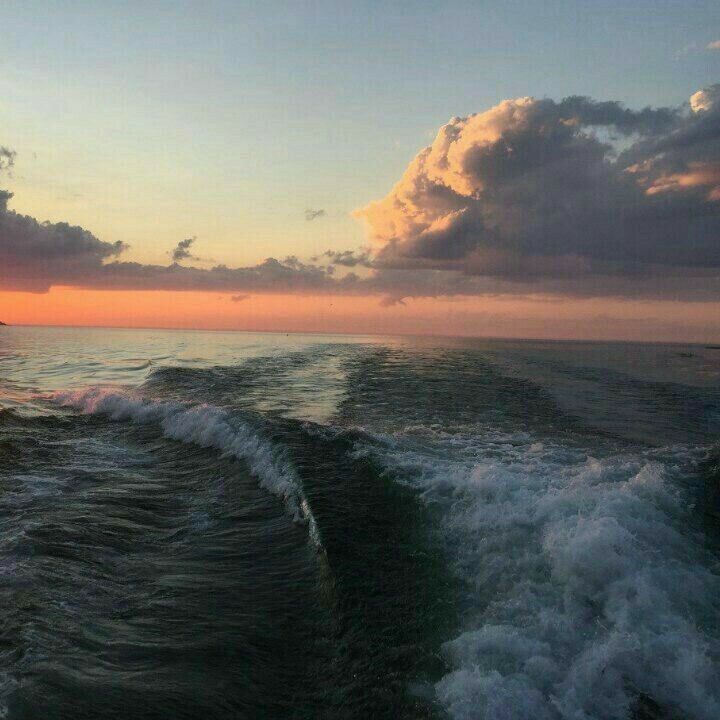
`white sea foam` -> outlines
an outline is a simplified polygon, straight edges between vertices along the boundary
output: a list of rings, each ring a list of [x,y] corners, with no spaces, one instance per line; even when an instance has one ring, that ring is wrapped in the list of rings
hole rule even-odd
[[[111,388],[94,387],[76,391],[55,393],[50,397],[58,404],[88,414],[104,416],[114,421],[129,421],[140,424],[159,424],[166,438],[218,450],[225,456],[230,456],[244,460],[262,487],[283,499],[287,507],[296,519],[307,523],[310,536],[314,544],[321,547],[319,530],[298,478],[283,450],[266,439],[249,423],[231,415],[224,409],[206,404],[194,405],[148,399]]]
[[[434,431],[431,443],[421,449],[407,438],[385,438],[391,449],[382,456],[394,473],[417,485],[427,500],[446,507],[445,523],[458,571],[470,585],[463,632],[444,648],[452,669],[436,686],[436,693],[453,718],[500,720],[604,720],[628,718],[641,695],[683,718],[714,720],[720,717],[720,646],[717,615],[720,586],[699,543],[681,526],[687,505],[668,475],[673,465],[688,464],[680,453],[610,454],[596,458],[573,448],[518,436],[484,435],[440,443]]]

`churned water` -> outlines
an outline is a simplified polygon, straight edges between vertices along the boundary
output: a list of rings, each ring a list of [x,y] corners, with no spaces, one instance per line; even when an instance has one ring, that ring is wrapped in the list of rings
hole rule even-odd
[[[698,346],[529,342],[194,332],[0,327],[0,718],[418,718],[559,719],[682,718],[714,720],[720,716],[720,548],[703,506],[705,482],[713,477],[720,426],[720,351]]]

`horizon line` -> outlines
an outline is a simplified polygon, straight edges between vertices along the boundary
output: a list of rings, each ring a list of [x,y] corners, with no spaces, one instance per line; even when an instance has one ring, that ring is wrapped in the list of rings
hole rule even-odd
[[[641,339],[581,337],[575,338],[485,335],[445,335],[436,333],[378,332],[355,332],[311,330],[274,330],[231,328],[211,328],[162,326],[90,325],[27,323],[3,323],[0,327],[17,328],[99,329],[104,330],[159,330],[173,332],[199,332],[292,335],[333,335],[351,337],[404,337],[473,340],[490,340],[524,342],[583,343],[598,343],[660,345],[679,345],[706,346],[720,343],[720,339],[696,340],[651,340]]]

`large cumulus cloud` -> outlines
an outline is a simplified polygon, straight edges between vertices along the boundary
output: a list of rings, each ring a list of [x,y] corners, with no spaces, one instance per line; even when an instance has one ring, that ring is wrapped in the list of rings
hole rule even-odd
[[[720,293],[720,85],[694,94],[685,107],[631,110],[615,102],[598,102],[579,96],[560,101],[526,98],[505,101],[483,113],[454,119],[441,128],[434,142],[415,157],[389,195],[355,213],[368,222],[376,247],[375,267],[440,269],[544,291],[602,294],[604,284],[608,293],[662,295],[664,284],[671,296]]]

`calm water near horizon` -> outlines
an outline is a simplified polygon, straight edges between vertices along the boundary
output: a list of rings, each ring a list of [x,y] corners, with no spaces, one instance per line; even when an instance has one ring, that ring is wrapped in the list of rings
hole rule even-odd
[[[0,332],[0,572],[4,611],[0,620],[0,718],[421,718],[558,719],[683,718],[715,720],[720,714],[720,547],[703,517],[703,486],[720,437],[720,352],[701,345],[569,342],[78,328],[1,327]]]

